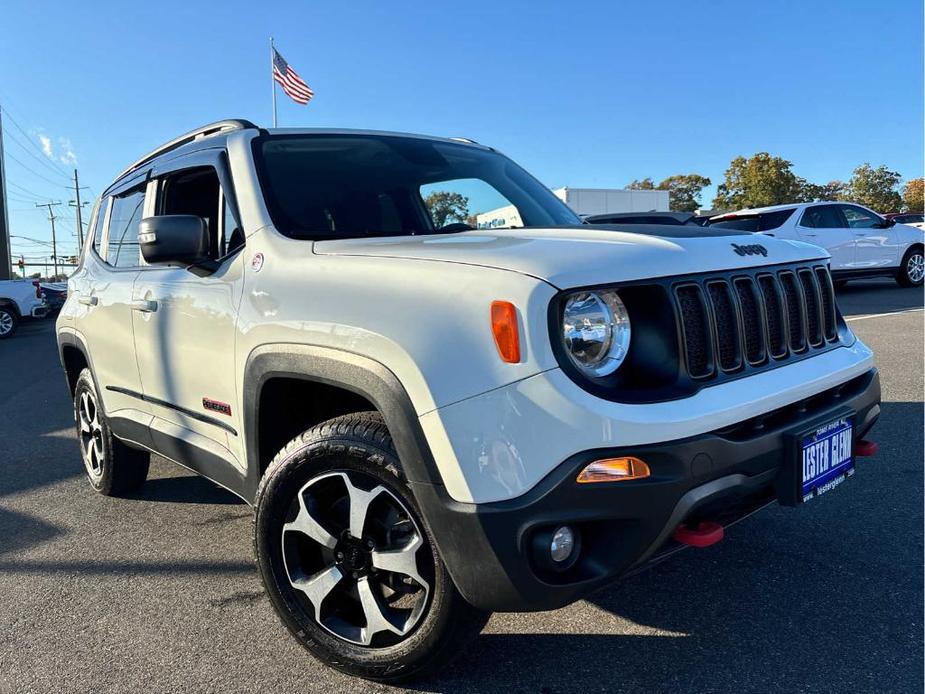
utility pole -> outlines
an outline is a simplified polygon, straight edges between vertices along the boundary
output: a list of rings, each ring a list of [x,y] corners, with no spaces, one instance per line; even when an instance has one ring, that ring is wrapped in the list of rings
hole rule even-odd
[[[76,224],[79,242],[78,251],[78,256],[83,244],[82,213],[82,206],[88,204],[80,201],[80,192],[81,188],[78,181],[78,172],[76,168],[74,170],[74,187],[76,200],[69,201],[69,206],[76,207]]]
[[[56,240],[55,223],[56,217],[53,212],[53,207],[61,204],[61,201],[51,201],[48,203],[36,203],[35,207],[48,207],[49,219],[51,224],[52,240],[52,248],[53,252],[52,257],[54,269],[54,276],[57,277],[58,273],[58,261],[56,247]]]
[[[8,209],[7,204],[2,131],[2,109],[0,109],[0,280],[8,280],[13,278],[11,262],[11,250],[8,221]]]

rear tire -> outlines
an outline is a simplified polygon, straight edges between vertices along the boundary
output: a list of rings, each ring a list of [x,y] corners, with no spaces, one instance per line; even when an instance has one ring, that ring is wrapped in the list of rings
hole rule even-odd
[[[74,395],[74,414],[81,454],[89,482],[96,491],[107,496],[119,496],[135,490],[146,480],[150,461],[150,454],[130,447],[113,436],[101,406],[90,368],[84,368],[78,378]]]
[[[17,330],[19,319],[17,312],[7,305],[0,305],[0,339],[5,339],[11,337]]]
[[[480,632],[490,615],[469,605],[456,589],[425,526],[385,424],[378,413],[368,412],[335,418],[311,428],[285,446],[271,462],[258,489],[255,506],[255,553],[263,581],[278,616],[294,637],[315,657],[341,672],[377,681],[392,682],[420,677],[444,665]]]
[[[896,276],[896,280],[899,285],[905,287],[913,287],[922,285],[925,274],[925,253],[922,246],[914,246],[905,253],[898,272]]]

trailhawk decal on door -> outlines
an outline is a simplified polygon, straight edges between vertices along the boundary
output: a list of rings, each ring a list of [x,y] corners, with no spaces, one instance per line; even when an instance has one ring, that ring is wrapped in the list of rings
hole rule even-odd
[[[232,414],[230,404],[229,404],[203,397],[202,402],[203,407],[208,410],[229,416]]]

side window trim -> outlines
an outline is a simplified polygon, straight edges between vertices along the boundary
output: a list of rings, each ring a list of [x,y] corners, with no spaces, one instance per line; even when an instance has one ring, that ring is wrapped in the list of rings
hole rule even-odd
[[[108,253],[109,239],[109,228],[113,204],[112,203],[113,195],[107,195],[103,198],[106,202],[106,209],[101,230],[101,239],[98,248],[98,256],[105,264]]]

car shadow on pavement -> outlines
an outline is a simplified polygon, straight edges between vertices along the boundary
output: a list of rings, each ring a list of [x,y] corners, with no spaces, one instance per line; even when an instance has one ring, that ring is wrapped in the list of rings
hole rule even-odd
[[[211,504],[224,505],[236,505],[247,506],[243,500],[207,479],[198,475],[187,475],[153,478],[149,478],[138,490],[127,497],[134,500],[176,503]]]
[[[540,613],[514,616],[504,622],[527,633],[491,633],[492,623],[465,654],[440,676],[414,685],[425,691],[585,692],[596,691],[921,691],[922,648],[923,438],[921,401],[883,404],[883,416],[870,436],[882,444],[877,458],[858,460],[858,474],[841,488],[796,510],[774,505],[728,530],[725,541],[709,549],[691,550],[591,595],[585,602],[559,611],[551,618]],[[551,624],[570,633],[541,633]]]

